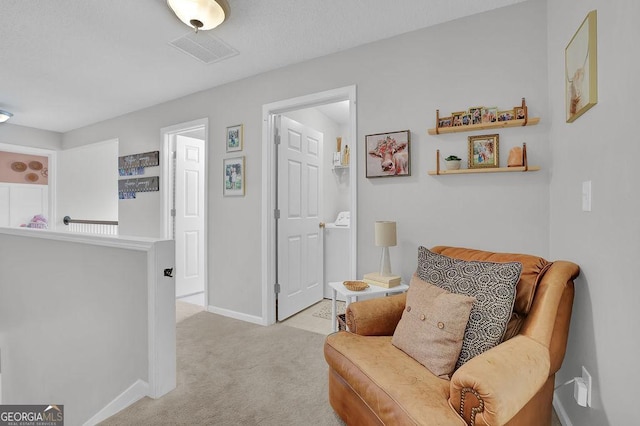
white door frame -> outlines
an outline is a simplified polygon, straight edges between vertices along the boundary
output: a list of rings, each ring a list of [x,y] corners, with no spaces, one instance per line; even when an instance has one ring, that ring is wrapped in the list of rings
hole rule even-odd
[[[262,292],[262,324],[269,325],[276,323],[275,294],[274,286],[276,273],[275,256],[276,248],[275,221],[274,217],[276,188],[275,167],[274,125],[274,116],[289,111],[313,107],[325,104],[349,100],[349,143],[351,151],[350,166],[351,204],[350,208],[351,214],[351,277],[346,278],[355,278],[357,271],[357,163],[358,156],[357,149],[356,96],[356,86],[353,85],[317,93],[271,103],[263,105],[263,123],[262,140],[264,148],[262,162],[262,234],[261,238]]]
[[[0,150],[10,152],[33,155],[47,156],[49,161],[48,168],[48,208],[49,210],[47,218],[50,227],[49,230],[55,230],[57,226],[56,182],[57,168],[56,160],[57,154],[55,150],[45,149],[13,144],[0,143]]]
[[[173,171],[171,165],[170,143],[173,136],[203,127],[204,127],[205,186],[204,197],[204,218],[205,216],[204,229],[204,289],[205,309],[208,309],[208,258],[207,254],[208,250],[208,194],[206,188],[208,185],[208,141],[209,137],[208,126],[208,118],[204,118],[161,128],[162,150],[160,158],[160,162],[161,170],[160,174],[161,200],[161,228],[160,232],[161,238],[168,239],[173,239],[172,234],[171,208],[173,200],[172,184],[173,180]]]

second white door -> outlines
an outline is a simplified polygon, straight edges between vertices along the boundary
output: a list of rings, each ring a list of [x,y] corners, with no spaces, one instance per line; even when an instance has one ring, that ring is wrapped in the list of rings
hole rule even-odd
[[[175,219],[176,269],[176,297],[181,297],[198,293],[204,292],[204,268],[205,220],[204,213],[205,153],[203,140],[193,138],[180,135],[176,135],[175,190]]]
[[[321,197],[320,187],[321,183],[320,166],[323,137],[321,133],[285,117],[279,117],[280,122],[279,129],[281,143],[278,148],[278,207],[280,211],[280,218],[278,222],[278,263],[277,267],[280,290],[278,297],[278,320],[282,320],[310,306],[323,298],[323,235],[320,227]]]

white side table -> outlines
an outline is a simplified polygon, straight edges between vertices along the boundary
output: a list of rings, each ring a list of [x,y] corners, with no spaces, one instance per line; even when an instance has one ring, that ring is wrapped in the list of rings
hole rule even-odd
[[[337,332],[337,314],[336,303],[337,293],[339,293],[345,297],[347,307],[351,302],[352,297],[354,302],[361,296],[379,295],[383,294],[385,295],[401,293],[407,291],[409,287],[406,283],[402,283],[397,286],[390,288],[379,287],[374,285],[369,285],[369,287],[361,291],[353,291],[349,290],[344,286],[342,281],[337,282],[330,282],[328,283],[332,290],[332,309],[333,331]]]

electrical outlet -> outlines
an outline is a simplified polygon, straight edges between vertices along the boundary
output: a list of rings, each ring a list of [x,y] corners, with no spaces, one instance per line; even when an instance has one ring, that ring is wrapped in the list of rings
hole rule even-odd
[[[578,404],[583,407],[588,407],[587,392],[587,388],[585,383],[582,377],[576,377],[574,383],[574,398]]]
[[[586,369],[583,365],[582,368],[582,377],[586,386],[587,390],[587,406],[591,408],[592,398],[592,379],[591,375]]]

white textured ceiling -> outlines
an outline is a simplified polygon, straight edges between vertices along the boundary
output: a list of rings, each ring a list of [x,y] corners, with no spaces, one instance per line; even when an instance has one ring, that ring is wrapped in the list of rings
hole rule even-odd
[[[0,108],[15,113],[10,123],[43,129],[64,132],[222,84],[274,69],[476,13],[517,3],[523,0],[227,0],[230,10],[228,20],[212,32],[240,53],[236,56],[210,65],[204,64],[170,46],[169,42],[187,33],[189,29],[176,18],[163,0],[3,0],[0,4]]]

